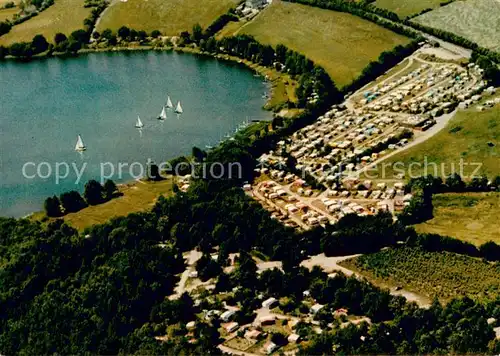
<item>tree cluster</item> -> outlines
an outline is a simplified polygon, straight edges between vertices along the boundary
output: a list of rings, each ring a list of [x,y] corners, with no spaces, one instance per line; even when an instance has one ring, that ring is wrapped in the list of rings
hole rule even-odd
[[[49,197],[45,200],[44,207],[47,216],[52,217],[59,217],[67,213],[76,212],[90,205],[97,205],[110,200],[118,195],[118,190],[115,183],[111,180],[106,180],[103,186],[95,180],[90,180],[85,185],[83,197],[76,191],[70,191],[61,194],[59,198],[56,196]]]

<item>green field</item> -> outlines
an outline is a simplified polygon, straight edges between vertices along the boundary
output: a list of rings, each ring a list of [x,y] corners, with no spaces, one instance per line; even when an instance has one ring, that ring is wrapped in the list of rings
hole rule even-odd
[[[406,248],[390,249],[348,260],[339,264],[353,270],[377,282],[388,283],[392,285],[398,285],[410,291],[427,297],[431,299],[437,296],[442,302],[446,302],[455,297],[466,296],[479,300],[491,300],[500,294],[500,264],[491,264],[480,259],[446,252],[426,252],[416,248]]]
[[[10,32],[0,37],[0,45],[10,44],[14,42],[31,41],[34,36],[38,34],[44,35],[51,43],[56,33],[61,32],[69,35],[72,31],[83,28],[83,21],[90,13],[90,8],[83,8],[84,0],[56,0],[54,4],[47,9],[41,12],[36,16],[27,21],[13,27]]]
[[[409,43],[409,39],[370,22],[349,14],[321,9],[288,2],[274,2],[253,20],[241,28],[238,32],[253,35],[259,42],[270,44],[274,46],[281,43],[294,50],[301,53],[326,69],[336,84],[340,87],[349,83],[358,76],[370,61],[377,59],[381,52],[392,49],[397,45]]]
[[[430,8],[434,8],[439,7],[441,2],[444,2],[444,0],[386,0],[376,0],[374,3],[375,6],[389,10],[396,13],[402,18],[419,13],[423,10]]]
[[[126,2],[114,1],[110,8],[106,10],[97,28],[99,32],[107,28],[115,30],[124,25],[131,28],[148,31],[159,30],[166,35],[178,35],[183,31],[191,31],[193,26],[198,23],[204,28],[211,24],[215,19],[236,5],[236,2],[232,0],[209,0],[201,2],[197,0],[129,0]]]
[[[475,106],[465,111],[458,111],[445,128],[429,139],[394,156],[380,164],[379,171],[385,170],[384,177],[393,177],[398,167],[404,167],[407,176],[415,176],[431,174],[435,175],[446,176],[450,174],[455,166],[455,171],[460,173],[460,163],[463,159],[463,176],[471,176],[479,165],[480,169],[477,174],[485,174],[492,177],[500,174],[500,106],[496,106],[483,112],[478,112]],[[425,169],[425,160],[427,160],[427,173]]]
[[[150,210],[154,205],[157,198],[161,195],[168,196],[172,191],[172,179],[168,179],[160,182],[146,182],[142,181],[130,184],[119,186],[119,190],[122,196],[113,199],[105,203],[85,208],[75,213],[68,214],[63,217],[65,222],[81,231],[93,225],[105,223],[114,217],[125,216],[131,213],[135,213]],[[31,216],[31,220],[43,220],[45,215],[42,211]]]
[[[8,20],[12,20],[14,15],[19,12],[19,8],[15,7],[14,8],[4,9],[0,9],[0,22],[3,21]]]
[[[468,0],[464,1],[457,1],[428,13],[422,15],[414,19],[413,21],[429,26],[448,31],[471,40],[484,47],[495,50],[500,50],[500,1],[496,0]]]
[[[500,243],[500,237],[498,223],[498,218],[500,215],[500,193],[466,193],[462,194],[442,194],[434,195],[433,199],[434,211],[434,218],[424,223],[415,226],[416,230],[421,233],[434,233],[453,237],[479,245],[491,240]]]

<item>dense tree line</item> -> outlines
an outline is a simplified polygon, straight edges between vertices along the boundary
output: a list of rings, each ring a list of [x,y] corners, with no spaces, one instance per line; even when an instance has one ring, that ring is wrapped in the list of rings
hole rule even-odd
[[[239,35],[231,37],[225,37],[219,40],[213,37],[206,39],[200,38],[198,42],[201,50],[213,54],[223,53],[239,57],[267,67],[273,67],[280,71],[284,71],[299,78],[299,85],[297,92],[300,107],[305,107],[309,105],[325,108],[330,105],[341,100],[342,96],[331,79],[323,68],[316,65],[310,60],[303,55],[290,49],[283,45],[277,45],[275,49],[271,46],[267,45],[263,45],[256,41],[252,36],[246,35]],[[310,104],[312,94],[316,94],[318,98],[315,102]],[[193,39],[193,36],[184,36],[187,38]]]
[[[471,57],[471,61],[475,62],[484,71],[483,74],[484,79],[488,81],[488,83],[499,88],[500,84],[500,70],[497,63],[491,60],[490,57],[483,55],[477,51],[473,51]]]
[[[422,310],[412,304],[402,305],[394,319],[389,322],[371,324],[363,323],[358,326],[352,324],[347,327],[324,333],[314,336],[311,341],[301,348],[299,355],[307,355],[332,354],[336,353],[347,354],[463,354],[467,353],[484,354],[498,352],[498,344],[494,342],[494,333],[492,327],[486,321],[488,315],[484,306],[466,298],[451,301],[444,307],[435,301],[429,310]]]
[[[28,353],[33,354],[63,353],[72,354],[88,352],[102,354],[115,354],[122,350],[127,350],[132,335],[155,315],[150,315],[154,307],[161,305],[166,295],[170,294],[177,279],[173,276],[184,268],[180,253],[172,248],[161,248],[156,246],[161,236],[146,213],[113,220],[106,224],[89,229],[87,239],[59,221],[50,224],[46,228],[26,220],[0,219],[0,248],[2,252],[2,261],[0,291],[0,348],[4,354]]]
[[[103,186],[95,180],[89,180],[85,185],[83,197],[76,191],[63,192],[59,197],[55,196],[49,197],[45,200],[44,209],[47,216],[52,217],[60,217],[67,213],[76,212],[90,205],[97,205],[103,203],[112,199],[119,194],[116,184],[111,180],[106,180]]]

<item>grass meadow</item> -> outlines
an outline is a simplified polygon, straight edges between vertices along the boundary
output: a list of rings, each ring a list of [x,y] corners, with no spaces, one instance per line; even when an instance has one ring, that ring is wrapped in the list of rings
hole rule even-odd
[[[476,245],[480,245],[488,241],[500,242],[498,219],[500,215],[500,193],[451,193],[434,195],[433,199],[434,211],[434,218],[423,223],[415,226],[416,231],[422,233],[432,233],[454,237],[472,243]]]
[[[68,35],[73,31],[83,28],[83,21],[90,13],[91,9],[83,7],[85,1],[81,0],[56,0],[54,4],[47,9],[41,12],[36,16],[24,22],[13,27],[10,32],[0,37],[0,45],[8,45],[15,42],[27,41],[31,41],[34,36],[38,34],[44,35],[49,42],[53,42],[54,37],[56,33],[61,32]]]
[[[357,77],[370,61],[377,59],[381,52],[390,50],[397,45],[409,43],[409,39],[370,22],[349,14],[312,7],[294,3],[275,1],[252,21],[240,28],[237,32],[252,35],[260,42],[275,46],[281,43],[292,49],[305,55],[316,63],[325,68],[339,87],[348,84]]]
[[[445,128],[429,139],[400,153],[395,155],[386,161],[380,164],[380,170],[385,166],[383,174],[387,177],[393,177],[396,173],[393,168],[396,163],[401,164],[407,169],[412,166],[412,176],[427,174],[439,175],[444,177],[452,173],[454,168],[460,174],[460,162],[463,161],[463,175],[470,177],[479,166],[478,174],[486,174],[489,178],[500,174],[500,105],[482,112],[477,111],[476,106],[464,111],[458,111]],[[429,163],[425,171],[425,159]],[[435,163],[435,166],[430,163]]]
[[[228,11],[231,7],[235,7],[238,4],[233,0],[208,0],[201,2],[197,0],[129,0],[126,2],[114,1],[110,8],[106,10],[96,30],[101,31],[108,28],[115,30],[124,25],[131,28],[148,31],[159,30],[166,35],[178,35],[183,31],[191,31],[193,26],[198,23],[204,28],[211,24],[217,17]]]
[[[402,18],[416,14],[426,9],[431,8],[433,9],[439,7],[441,2],[444,2],[444,0],[375,0],[374,5],[380,8],[386,9],[396,13]]]
[[[13,8],[3,9],[0,9],[0,22],[7,20],[13,20],[14,15],[19,12],[19,8],[15,7]],[[1,3],[0,6],[2,6]]]
[[[93,225],[105,223],[115,217],[125,216],[129,214],[151,210],[160,195],[167,196],[172,193],[173,182],[172,179],[168,179],[158,182],[151,182],[141,181],[119,186],[119,190],[122,195],[102,204],[87,207],[75,213],[68,214],[63,217],[64,221],[80,231]],[[31,216],[32,220],[44,221],[45,216],[44,212],[37,212]]]

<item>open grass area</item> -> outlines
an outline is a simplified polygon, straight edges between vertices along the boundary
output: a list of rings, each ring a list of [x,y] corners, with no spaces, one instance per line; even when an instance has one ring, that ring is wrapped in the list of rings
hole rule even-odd
[[[151,209],[154,205],[157,198],[161,195],[167,195],[171,193],[172,189],[172,179],[159,182],[139,182],[118,187],[120,191],[124,195],[102,204],[88,207],[78,212],[69,214],[64,217],[64,220],[76,229],[81,230],[96,224],[102,224],[114,217],[125,216],[131,213],[145,211]]]
[[[238,32],[252,35],[260,42],[275,46],[281,43],[294,50],[303,54],[326,69],[336,84],[340,87],[350,83],[353,79],[357,77],[370,61],[377,59],[381,52],[393,49],[396,45],[409,43],[409,39],[370,22],[349,14],[316,8],[294,3],[275,1],[251,22],[241,28]]]
[[[430,8],[434,9],[435,8],[439,7],[441,2],[444,2],[444,0],[417,0],[419,1],[411,0],[376,0],[374,3],[375,6],[389,10],[396,13],[402,18],[419,13],[423,10]]]
[[[201,2],[197,0],[129,0],[126,2],[114,1],[110,8],[106,10],[98,26],[98,32],[108,28],[115,30],[124,25],[139,30],[144,30],[149,32],[153,30],[159,30],[166,35],[178,35],[183,31],[191,31],[193,26],[198,23],[204,28],[211,24],[216,18],[226,12],[232,7],[236,6],[236,2],[232,0],[208,0]]]
[[[451,32],[471,40],[484,47],[495,50],[500,50],[500,1],[496,0],[470,0],[462,1],[460,0],[422,15],[415,18],[414,21],[422,24]]]
[[[446,252],[428,252],[415,248],[405,248],[383,250],[377,253],[362,256],[339,263],[377,282],[388,283],[394,286],[398,285],[406,289],[432,299],[436,295],[442,302],[446,302],[455,297],[468,296],[477,300],[491,300],[500,294],[500,264],[492,264],[480,259]]]
[[[14,15],[19,12],[19,8],[15,7],[13,8],[3,9],[2,7],[0,10],[0,22],[7,20],[13,20]],[[1,3],[0,5],[1,7]]]
[[[498,224],[498,218],[500,215],[500,193],[466,193],[462,194],[442,194],[434,195],[433,199],[434,211],[434,218],[426,222],[415,226],[417,232],[424,233],[434,233],[454,237],[478,245],[480,245],[488,241],[493,241],[500,244],[500,236]]]
[[[49,42],[53,42],[54,37],[56,33],[61,32],[68,35],[73,31],[83,28],[83,21],[89,15],[91,10],[83,7],[84,0],[56,0],[54,4],[31,19],[13,27],[10,32],[0,37],[0,45],[7,45],[14,42],[31,41],[34,36],[38,34],[44,35]]]
[[[439,175],[444,177],[455,171],[466,177],[475,174],[486,174],[489,178],[500,174],[500,167],[499,163],[500,153],[500,105],[482,112],[478,112],[475,105],[466,111],[458,111],[445,128],[429,139],[394,156],[379,165],[380,173],[387,177],[394,177],[398,168],[404,168],[407,175],[416,176],[427,174]],[[463,174],[461,173],[460,164],[463,159]],[[475,173],[475,169],[480,166],[479,170]]]

